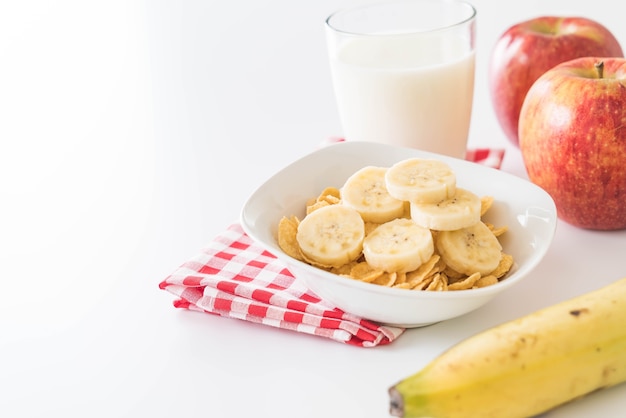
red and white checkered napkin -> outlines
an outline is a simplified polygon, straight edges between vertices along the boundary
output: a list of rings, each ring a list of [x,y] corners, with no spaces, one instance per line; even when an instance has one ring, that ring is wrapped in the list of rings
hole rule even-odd
[[[159,284],[160,288],[177,296],[174,307],[215,314],[328,338],[344,343],[364,347],[372,347],[391,343],[403,333],[405,329],[380,325],[345,312],[322,300],[301,284],[276,257],[251,240],[244,232],[239,224],[233,224],[219,235],[195,257],[186,262]],[[468,152],[468,160],[499,169],[504,152],[499,150],[477,149]]]
[[[469,149],[466,152],[466,160],[475,162],[493,168],[500,169],[505,153],[505,149],[479,148]]]
[[[396,339],[404,330],[400,328],[382,326],[344,312],[325,302],[299,283],[281,262],[248,237],[239,224],[233,224],[217,237],[195,257],[185,263],[159,284],[160,288],[169,291],[179,298],[173,302],[175,307],[205,312],[329,338],[344,343],[366,347],[387,344]]]

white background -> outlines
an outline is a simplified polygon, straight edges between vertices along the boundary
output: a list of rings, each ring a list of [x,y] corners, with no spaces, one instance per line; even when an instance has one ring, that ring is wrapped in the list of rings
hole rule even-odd
[[[171,295],[158,289],[159,282],[237,218],[243,202],[263,180],[328,137],[341,134],[330,81],[323,27],[324,18],[336,9],[363,1],[236,0],[232,1],[1,1],[0,5],[0,417],[129,417],[133,416],[271,417],[387,417],[387,387],[414,372],[447,347],[485,328],[626,276],[626,232],[588,232],[560,223],[553,247],[530,279],[466,317],[408,332],[391,345],[366,350],[324,339],[213,316],[174,310]],[[603,22],[626,46],[626,26],[621,13],[607,1],[473,1],[478,11],[478,62],[470,145],[507,148],[503,169],[525,177],[520,153],[508,143],[496,122],[487,91],[487,68],[490,51],[499,35],[515,22],[543,14],[582,15]],[[626,406],[626,387],[620,385],[552,411],[549,417],[616,417]]]

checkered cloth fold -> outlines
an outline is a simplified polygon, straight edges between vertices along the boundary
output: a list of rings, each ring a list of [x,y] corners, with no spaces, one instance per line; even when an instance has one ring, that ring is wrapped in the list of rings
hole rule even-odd
[[[283,263],[247,236],[239,224],[234,223],[214,239],[197,255],[183,264],[159,284],[160,289],[168,291],[176,296],[175,307],[253,322],[278,328],[329,338],[339,342],[362,347],[372,347],[391,343],[403,333],[405,329],[377,324],[343,311],[322,300],[296,280]],[[478,149],[468,151],[468,160],[499,169],[504,154],[503,150]]]
[[[390,343],[402,333],[404,329],[382,326],[344,312],[325,302],[299,283],[278,259],[248,237],[239,224],[232,224],[195,257],[186,262],[160,283],[160,288],[169,291],[179,298],[173,302],[175,307],[210,313],[329,338],[345,343],[367,347]]]
[[[482,165],[498,169],[500,169],[504,157],[505,151],[504,149],[485,148],[478,148],[474,149],[468,149],[466,152],[466,160],[478,163]]]

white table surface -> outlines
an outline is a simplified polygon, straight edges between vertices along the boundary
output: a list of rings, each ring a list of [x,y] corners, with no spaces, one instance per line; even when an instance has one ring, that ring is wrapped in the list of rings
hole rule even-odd
[[[371,349],[357,348],[326,339],[173,308],[173,296],[157,288],[160,281],[236,219],[244,200],[263,180],[293,160],[313,150],[326,136],[341,135],[326,58],[323,21],[331,11],[360,1],[239,0],[235,1],[2,1],[0,4],[0,417],[185,417],[388,417],[387,387],[421,368],[443,350],[478,331],[598,287],[626,275],[626,232],[590,232],[559,223],[553,246],[531,277],[479,310],[458,319],[407,332],[392,344]],[[626,46],[626,27],[621,14],[606,1],[543,0],[508,2],[474,0],[479,13],[476,94],[469,146],[506,147],[507,152],[502,169],[525,177],[520,153],[507,142],[498,126],[488,97],[486,69],[489,53],[498,35],[514,22],[541,14],[583,15],[603,22]],[[626,384],[567,404],[546,415],[550,417],[618,417],[626,406]]]

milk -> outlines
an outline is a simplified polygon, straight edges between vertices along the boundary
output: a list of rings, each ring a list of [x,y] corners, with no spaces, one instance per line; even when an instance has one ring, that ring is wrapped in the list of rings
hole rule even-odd
[[[425,150],[464,158],[470,122],[473,96],[475,63],[475,53],[463,39],[422,35],[414,37],[389,35],[355,38],[329,50],[334,87],[345,138],[351,140],[382,142]]]

